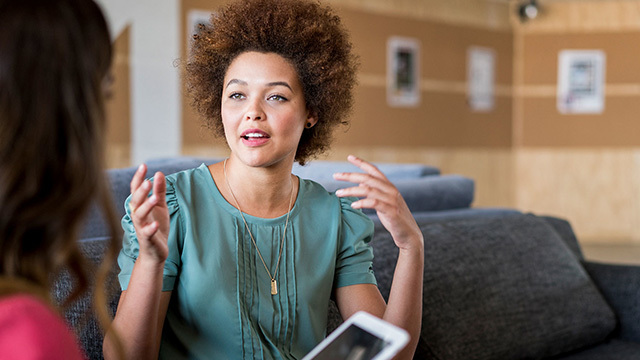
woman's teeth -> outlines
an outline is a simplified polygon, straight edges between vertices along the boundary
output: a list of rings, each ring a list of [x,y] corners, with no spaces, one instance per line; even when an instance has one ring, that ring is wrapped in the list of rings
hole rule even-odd
[[[245,135],[242,137],[246,139],[253,138],[260,138],[265,137],[265,135],[257,133],[250,133]]]

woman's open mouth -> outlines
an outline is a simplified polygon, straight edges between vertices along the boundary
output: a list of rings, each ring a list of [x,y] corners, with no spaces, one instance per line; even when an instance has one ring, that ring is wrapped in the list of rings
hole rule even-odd
[[[259,146],[265,144],[271,138],[266,132],[256,129],[251,129],[243,132],[241,136],[242,141],[245,145],[252,146]]]

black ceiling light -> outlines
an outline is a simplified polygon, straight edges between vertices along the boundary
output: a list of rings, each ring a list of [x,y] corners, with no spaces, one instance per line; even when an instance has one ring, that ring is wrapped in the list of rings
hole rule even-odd
[[[518,14],[522,22],[536,18],[539,14],[539,8],[536,0],[528,0],[520,5],[518,9]]]

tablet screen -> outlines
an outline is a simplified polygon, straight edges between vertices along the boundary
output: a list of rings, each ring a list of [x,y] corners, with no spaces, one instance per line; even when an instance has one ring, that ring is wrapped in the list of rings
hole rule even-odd
[[[356,325],[352,324],[325,348],[312,359],[315,360],[333,360],[337,359],[354,360],[370,360],[380,353],[388,343],[382,339],[359,327]]]

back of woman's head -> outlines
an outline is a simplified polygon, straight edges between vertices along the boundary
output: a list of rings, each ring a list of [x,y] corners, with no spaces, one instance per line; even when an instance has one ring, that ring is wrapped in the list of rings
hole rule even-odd
[[[111,42],[106,22],[98,6],[92,0],[0,0],[0,272],[2,276],[22,278],[46,288],[53,275],[63,267],[68,269],[75,278],[80,290],[85,289],[87,281],[76,239],[79,227],[90,204],[96,199],[108,209],[105,182],[103,175],[103,137],[104,129],[103,80],[109,69],[111,57]]]

